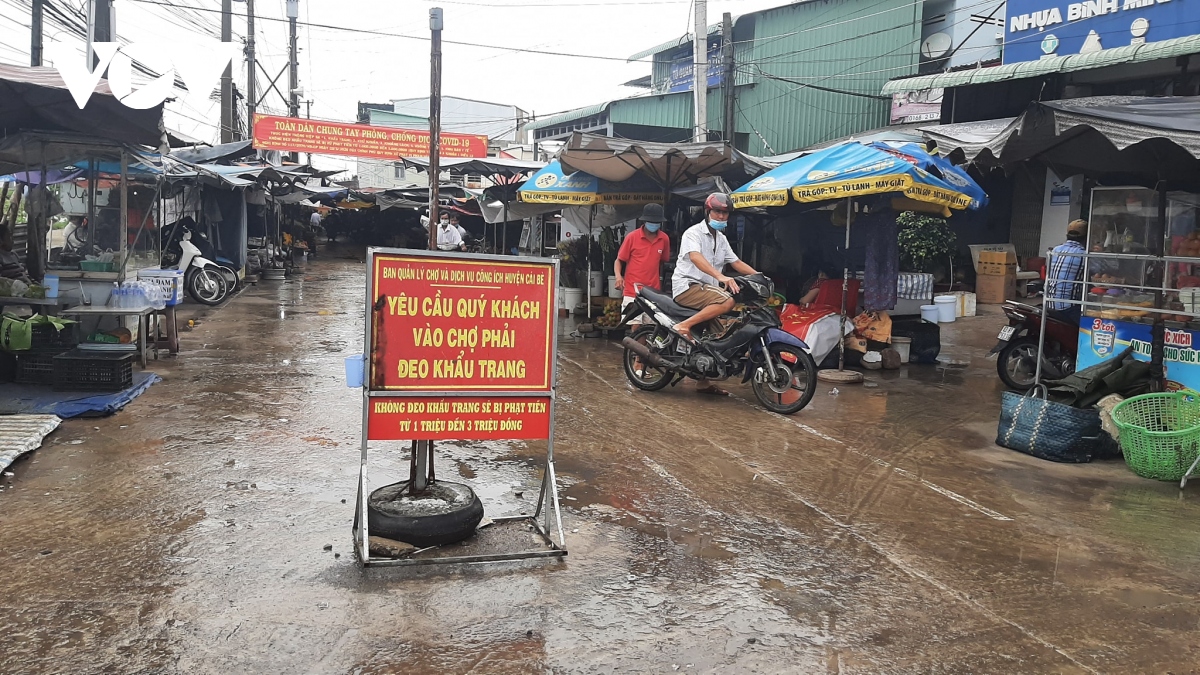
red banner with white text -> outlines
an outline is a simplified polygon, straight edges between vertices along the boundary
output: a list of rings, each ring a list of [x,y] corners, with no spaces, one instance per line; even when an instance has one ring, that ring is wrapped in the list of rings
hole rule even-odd
[[[254,149],[259,149],[384,159],[398,159],[404,157],[429,157],[431,133],[427,130],[384,127],[262,115],[255,115],[252,129]],[[439,137],[440,156],[446,158],[482,158],[487,156],[488,136],[442,133]]]

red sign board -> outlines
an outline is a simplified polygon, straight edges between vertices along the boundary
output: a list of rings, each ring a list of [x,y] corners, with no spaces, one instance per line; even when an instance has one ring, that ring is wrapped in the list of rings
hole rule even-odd
[[[547,438],[549,434],[549,404],[554,378],[555,265],[550,261],[479,259],[456,255],[430,255],[417,252],[372,252],[368,388],[374,392],[394,393],[397,397],[372,396],[368,405],[368,438],[375,439],[453,440]]]
[[[430,131],[321,121],[287,117],[255,115],[253,125],[253,148],[260,149],[386,159],[398,159],[402,157],[426,157],[430,155]],[[482,158],[487,156],[488,136],[441,133],[439,145],[440,156],[448,158]]]
[[[372,440],[453,440],[547,439],[550,431],[550,407],[548,397],[375,397],[370,399],[368,419],[368,438]]]

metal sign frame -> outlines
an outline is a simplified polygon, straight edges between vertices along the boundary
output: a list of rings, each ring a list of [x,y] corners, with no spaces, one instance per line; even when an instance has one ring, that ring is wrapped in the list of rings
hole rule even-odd
[[[559,262],[557,258],[476,254],[410,249],[370,247],[367,252],[366,266],[367,274],[364,309],[364,340],[363,347],[365,376],[362,391],[362,406],[360,466],[353,530],[355,551],[361,565],[380,567],[492,562],[567,556],[554,463],[554,442],[557,374]],[[431,395],[452,398],[480,396],[499,397],[545,396],[549,398],[549,431],[547,440],[546,461],[534,514],[491,518],[494,523],[528,521],[546,544],[547,548],[506,553],[454,556],[435,558],[393,558],[371,557],[370,550],[367,504],[370,493],[368,481],[368,420],[372,399],[426,397]],[[520,263],[553,267],[553,284],[551,296],[551,327],[549,392],[503,391],[448,391],[439,393],[424,391],[373,391],[369,389],[372,329],[372,307],[375,301],[374,272],[376,254],[506,263]],[[558,535],[558,544],[551,538],[555,529]],[[414,555],[436,547],[417,550]]]

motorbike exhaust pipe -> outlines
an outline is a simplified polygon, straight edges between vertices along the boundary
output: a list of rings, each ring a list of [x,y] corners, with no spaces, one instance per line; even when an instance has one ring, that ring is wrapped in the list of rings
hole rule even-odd
[[[625,337],[621,344],[635,353],[648,364],[654,367],[663,367],[663,362],[660,356],[651,352],[648,347],[641,343],[634,340],[630,337]]]

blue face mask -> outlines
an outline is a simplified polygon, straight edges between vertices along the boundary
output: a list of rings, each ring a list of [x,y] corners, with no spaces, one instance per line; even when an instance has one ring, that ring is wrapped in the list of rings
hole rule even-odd
[[[646,231],[652,234],[658,232],[660,228],[660,224],[656,223],[648,223],[650,222],[644,224]]]
[[[719,221],[710,219],[708,223],[711,228],[719,232],[725,230],[727,226],[727,221]]]

